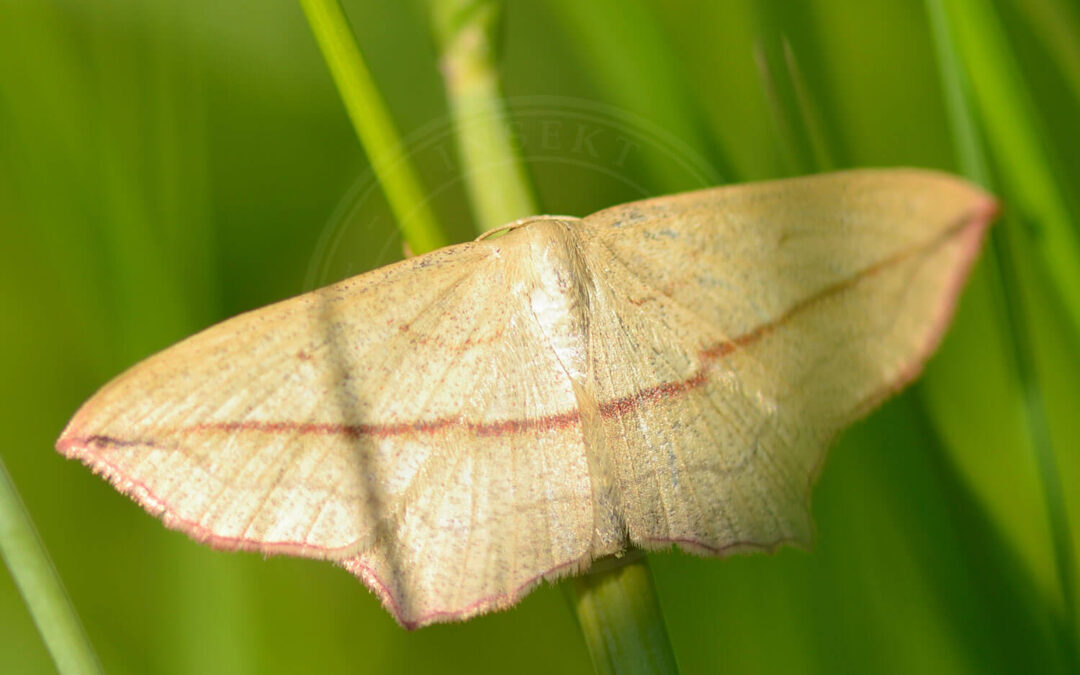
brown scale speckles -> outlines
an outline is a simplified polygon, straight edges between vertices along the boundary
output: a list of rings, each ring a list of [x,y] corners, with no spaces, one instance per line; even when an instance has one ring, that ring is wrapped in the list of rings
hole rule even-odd
[[[202,424],[178,429],[183,434],[218,432],[228,433],[247,432],[269,434],[309,435],[341,435],[353,438],[371,437],[382,438],[435,435],[454,430],[464,430],[476,436],[484,437],[541,432],[561,429],[579,424],[582,417],[577,410],[533,418],[472,422],[456,417],[450,417],[390,424],[357,424],[303,423],[291,421],[261,421],[253,420]],[[599,409],[602,417],[608,419],[627,415],[644,406],[683,395],[705,384],[712,363],[754,343],[772,333],[784,323],[817,302],[850,288],[860,280],[873,275],[913,255],[919,251],[906,251],[868,267],[852,277],[830,286],[807,298],[772,321],[762,324],[743,334],[705,349],[698,354],[702,365],[687,379],[649,386],[633,394],[601,403]],[[99,435],[68,441],[89,446],[125,447],[154,444],[146,440],[123,439]],[[503,334],[500,330],[481,340],[467,339],[459,346],[463,349],[496,340]],[[309,360],[311,355],[302,350],[296,356],[302,360]],[[933,242],[932,246],[954,233],[956,229],[949,229],[945,237]],[[417,343],[429,342],[425,338],[417,336]],[[409,324],[402,324],[400,329],[407,330]]]
[[[351,425],[310,423],[249,421],[206,424],[180,429],[180,433],[195,433],[208,431],[307,434],[338,434],[356,438],[435,435],[451,430],[465,429],[476,436],[495,436],[561,429],[580,423],[580,413],[575,410],[540,417],[480,422],[472,422],[459,418],[438,418],[433,420],[384,424],[365,424]],[[601,403],[600,414],[605,418],[620,417],[646,405],[677,397],[704,385],[713,362],[751,345],[775,331],[787,321],[821,301],[849,289],[860,281],[913,256],[939,245],[960,231],[962,223],[947,230],[938,238],[922,246],[903,251],[871,265],[849,278],[831,285],[804,299],[773,320],[759,325],[739,336],[704,349],[699,353],[700,367],[685,380],[662,383],[645,388],[633,394]],[[499,330],[481,340],[466,340],[460,345],[464,348],[496,340],[502,335]],[[417,336],[418,344],[430,341]]]
[[[630,413],[648,403],[653,403],[676,397],[702,386],[707,380],[707,367],[702,367],[691,377],[683,381],[664,383],[644,389],[634,394],[609,401],[599,406],[601,417],[608,418],[619,417]]]
[[[483,345],[496,342],[502,338],[504,333],[503,329],[501,329],[492,332],[489,336],[482,339],[475,339],[472,337],[467,338],[461,342],[462,348],[466,348]]]
[[[354,438],[368,437],[383,438],[410,436],[436,435],[447,431],[464,429],[476,436],[497,436],[555,430],[579,424],[581,417],[577,410],[540,417],[479,422],[472,422],[459,418],[441,418],[430,420],[389,424],[362,424],[352,425],[313,423],[252,421],[211,423],[182,428],[180,433],[219,432],[251,432],[272,434],[321,435],[342,435]],[[608,419],[622,416],[646,405],[677,397],[704,385],[708,378],[708,370],[713,361],[753,342],[763,334],[759,329],[748,334],[700,352],[702,365],[692,376],[684,380],[658,384],[629,395],[600,404],[600,416]]]
[[[425,336],[415,332],[409,343],[415,346],[437,346],[453,352],[463,352],[475,347],[497,342],[503,337],[504,331],[500,329],[478,339],[471,337],[452,343],[448,343],[438,335]],[[410,329],[406,324],[398,328],[400,332],[406,332]]]
[[[519,420],[509,420],[487,423],[467,423],[468,430],[478,436],[498,436],[534,432],[541,432],[570,427],[579,425],[581,417],[577,410],[538,418],[527,418]]]
[[[453,247],[229,321],[123,375],[80,410],[57,444],[62,453],[86,463],[171,526],[216,547],[336,559],[372,588],[403,625],[413,627],[509,606],[541,579],[584,570],[594,556],[618,552],[628,540],[649,550],[676,544],[697,553],[731,552],[809,536],[806,496],[829,436],[914,377],[939,339],[995,204],[988,196],[953,179],[923,172],[892,171],[848,173],[685,194],[610,209],[582,220],[532,219],[512,237]],[[859,281],[888,268],[875,283]]]
[[[86,436],[66,436],[57,443],[57,448],[66,454],[79,449],[125,448],[134,447],[148,447],[166,450],[173,449],[152,440],[139,438],[120,438],[113,436],[97,434]]]
[[[725,341],[708,349],[703,352],[703,356],[708,360],[714,360],[728,355],[736,350],[736,344],[732,341]]]
[[[141,441],[126,439],[121,439],[104,435],[92,435],[85,438],[85,445],[89,446],[106,447],[130,447],[138,445],[146,445]]]

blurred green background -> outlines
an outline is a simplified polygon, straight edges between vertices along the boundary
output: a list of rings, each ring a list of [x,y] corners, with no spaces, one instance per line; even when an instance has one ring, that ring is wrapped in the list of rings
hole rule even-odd
[[[0,0],[0,423],[7,434],[0,450],[106,669],[110,673],[426,672],[588,673],[592,669],[573,614],[559,589],[544,586],[511,611],[409,633],[399,628],[361,583],[328,563],[215,552],[168,530],[79,464],[63,460],[51,447],[75,407],[119,370],[217,320],[401,257],[401,243],[300,8],[294,0]],[[1064,672],[1078,641],[1068,585],[1077,559],[1069,537],[1054,544],[1042,474],[1031,446],[1009,320],[1019,321],[1046,410],[1067,523],[1080,523],[1080,341],[1067,316],[1078,307],[1040,258],[1041,225],[1016,208],[1007,191],[1023,315],[1003,310],[999,276],[987,253],[969,284],[952,330],[921,383],[845,434],[832,452],[814,493],[815,547],[713,561],[672,552],[650,556],[673,644],[683,673],[923,673]],[[897,0],[819,0],[813,3],[665,0],[507,2],[501,28],[501,69],[512,120],[545,211],[580,215],[631,199],[734,180],[762,179],[848,165],[958,168],[926,6]],[[461,239],[470,235],[471,217],[447,124],[447,107],[424,3],[352,0],[344,2],[365,55],[443,223]],[[1077,233],[1075,190],[1080,176],[1080,7],[1065,0],[956,1],[993,10],[1022,77],[1003,93],[1025,107]],[[10,576],[0,574],[0,672],[49,672],[54,668]],[[993,156],[1007,184],[1008,154]]]

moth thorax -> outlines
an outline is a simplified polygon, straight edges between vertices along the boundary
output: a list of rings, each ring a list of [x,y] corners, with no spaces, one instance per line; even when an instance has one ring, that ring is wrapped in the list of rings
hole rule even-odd
[[[531,244],[532,256],[533,286],[529,295],[531,309],[567,374],[575,380],[584,380],[587,372],[587,322],[589,298],[589,275],[572,232],[572,223],[553,220],[532,225],[535,230]]]

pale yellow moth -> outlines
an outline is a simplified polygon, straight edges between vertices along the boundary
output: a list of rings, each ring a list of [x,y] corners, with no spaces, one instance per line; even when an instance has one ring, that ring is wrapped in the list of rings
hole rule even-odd
[[[809,539],[808,490],[835,434],[915,377],[940,339],[996,204],[990,196],[958,178],[920,170],[859,170],[780,181],[723,187],[616,206],[584,218],[539,217],[517,222],[502,235],[433,251],[222,322],[138,364],[103,387],[74,417],[57,443],[62,454],[80,459],[169,525],[211,546],[331,559],[360,577],[405,627],[462,618],[513,604],[541,581],[582,571],[595,559],[636,547],[720,555]]]

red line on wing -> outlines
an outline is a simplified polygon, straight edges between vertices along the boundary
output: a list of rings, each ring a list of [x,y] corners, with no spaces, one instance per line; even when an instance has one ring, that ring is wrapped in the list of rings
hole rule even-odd
[[[745,333],[702,350],[699,354],[701,365],[691,376],[681,381],[665,382],[645,388],[632,394],[601,403],[599,407],[601,416],[608,419],[624,415],[646,404],[676,397],[703,386],[708,378],[708,372],[714,362],[754,343],[769,335],[792,318],[820,301],[849,289],[861,281],[926,250],[933,249],[973,226],[982,227],[990,218],[980,212],[979,217],[965,219],[928,243],[902,251],[861,270],[853,276],[828,286],[795,304],[780,316]],[[183,433],[216,432],[251,432],[271,434],[319,435],[336,435],[356,438],[365,437],[386,438],[408,435],[434,435],[450,429],[464,429],[477,436],[495,436],[562,429],[580,424],[580,413],[574,410],[534,418],[512,419],[476,423],[455,416],[390,424],[339,424],[252,420],[198,424],[180,429]],[[100,445],[134,445],[137,441],[98,436],[88,440]]]

